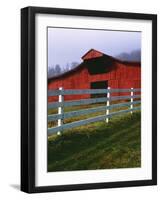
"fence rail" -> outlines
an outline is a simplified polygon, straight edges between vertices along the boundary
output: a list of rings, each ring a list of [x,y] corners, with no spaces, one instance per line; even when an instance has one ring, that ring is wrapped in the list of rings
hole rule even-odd
[[[107,97],[102,98],[98,98],[86,99],[76,100],[72,101],[60,102],[49,103],[48,105],[48,109],[50,109],[60,107],[67,107],[72,106],[83,105],[95,103],[100,103],[107,102],[107,100],[112,101],[116,100],[120,100],[131,99],[131,96],[113,96],[115,97],[105,98]],[[138,98],[142,97],[139,95],[133,95],[133,99]]]
[[[49,90],[48,92],[48,96],[56,96],[60,97],[58,102],[53,102],[48,104],[48,109],[58,108],[58,114],[54,114],[48,115],[48,122],[51,122],[57,120],[58,122],[58,126],[50,128],[48,128],[48,135],[51,135],[55,133],[60,134],[61,134],[61,131],[71,128],[72,128],[88,124],[94,122],[99,121],[106,120],[107,123],[112,116],[119,115],[124,113],[131,112],[131,114],[136,110],[140,110],[140,106],[134,107],[133,106],[141,103],[141,100],[139,100],[133,101],[136,99],[140,99],[142,95],[134,95],[135,92],[141,92],[141,89],[137,88],[137,89],[130,88],[132,89],[110,89],[112,88],[104,89],[97,89],[75,90],[65,90],[62,88],[58,89],[60,90]],[[64,95],[90,94],[100,94],[102,93],[106,93],[107,97],[100,98],[84,99],[77,100],[71,101],[64,101]],[[97,103],[104,103],[102,102],[106,102],[106,106],[101,106],[93,108],[79,110],[68,112],[64,112],[63,108],[65,107],[81,105]],[[90,114],[95,113],[101,111],[106,111],[106,113],[107,114],[94,117],[65,124],[63,124],[63,120],[72,117],[76,117],[82,115]],[[111,96],[111,93],[115,93],[116,92],[123,93],[128,91],[130,95],[124,96]],[[115,108],[119,108],[120,107],[129,107],[129,109],[122,110],[115,112],[109,113],[111,109]],[[130,100],[130,102],[112,104],[109,103],[116,100]]]
[[[124,92],[131,92],[131,91],[135,92],[139,92],[142,90],[140,89],[136,88],[138,89],[76,89],[70,90],[72,89],[60,90],[48,90],[48,96],[52,96],[65,95],[73,95],[88,94],[101,94],[109,92],[111,93]]]

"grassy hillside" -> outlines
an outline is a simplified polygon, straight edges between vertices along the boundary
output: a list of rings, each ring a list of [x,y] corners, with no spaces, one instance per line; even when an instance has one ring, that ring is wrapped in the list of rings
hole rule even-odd
[[[81,170],[103,169],[120,168],[124,168],[141,167],[141,147],[140,112],[136,112],[131,115],[130,113],[120,116],[112,118],[108,124],[103,121],[101,122],[92,123],[88,125],[64,131],[62,136],[51,136],[48,140],[48,171],[58,171]]]

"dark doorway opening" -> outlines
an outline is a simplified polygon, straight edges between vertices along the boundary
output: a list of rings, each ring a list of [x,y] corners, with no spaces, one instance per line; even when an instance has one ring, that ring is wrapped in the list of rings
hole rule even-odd
[[[91,82],[91,89],[107,89],[108,87],[108,81],[106,80],[107,81],[103,81]],[[91,98],[104,97],[108,96],[107,95],[106,93],[101,93],[103,94],[91,94]]]

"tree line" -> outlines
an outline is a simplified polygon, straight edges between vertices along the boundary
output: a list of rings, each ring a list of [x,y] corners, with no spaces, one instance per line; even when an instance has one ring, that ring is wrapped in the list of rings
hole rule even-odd
[[[72,62],[69,64],[68,62],[65,67],[62,67],[58,64],[48,67],[48,77],[53,77],[59,75],[68,71],[72,69],[73,69],[79,65],[79,63],[77,62]]]

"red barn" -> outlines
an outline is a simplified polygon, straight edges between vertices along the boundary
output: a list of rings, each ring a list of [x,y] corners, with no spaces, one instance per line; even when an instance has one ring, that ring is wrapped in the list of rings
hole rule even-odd
[[[55,77],[48,78],[48,89],[57,89],[62,86],[65,89],[100,89],[109,87],[113,88],[121,88],[119,89],[128,88],[141,88],[141,62],[136,62],[122,61],[113,57],[93,49],[90,49],[82,58],[83,62],[73,69],[69,71]],[[65,96],[66,101],[67,100],[86,98],[88,98],[91,96],[87,94],[85,95],[69,95]],[[55,100],[55,97],[48,97],[50,102]]]

